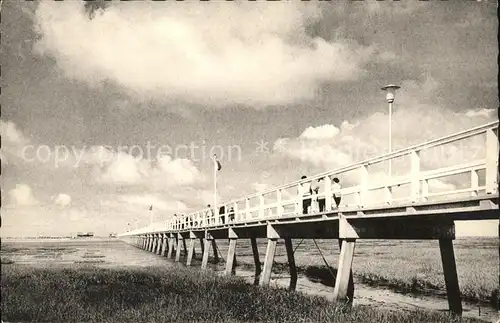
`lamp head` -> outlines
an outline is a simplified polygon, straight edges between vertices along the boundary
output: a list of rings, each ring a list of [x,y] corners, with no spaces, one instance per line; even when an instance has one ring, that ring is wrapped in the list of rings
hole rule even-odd
[[[396,90],[400,88],[401,87],[393,84],[389,84],[381,88],[383,90],[387,92],[386,97],[386,99],[388,103],[392,103],[394,102],[395,94]]]

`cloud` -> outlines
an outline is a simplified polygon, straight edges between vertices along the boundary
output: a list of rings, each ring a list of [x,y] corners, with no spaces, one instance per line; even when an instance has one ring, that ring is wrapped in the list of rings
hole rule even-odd
[[[65,207],[66,206],[70,205],[72,199],[71,198],[69,195],[63,193],[59,193],[54,199],[54,203],[57,205]]]
[[[38,204],[37,200],[34,196],[32,190],[30,186],[25,184],[16,184],[16,188],[13,189],[9,191],[10,201],[11,204],[15,206],[29,206],[33,205]]]
[[[6,142],[12,144],[23,144],[27,142],[28,141],[22,133],[18,130],[16,125],[11,121],[3,122],[5,121],[0,121],[0,126],[2,138],[2,142]]]
[[[158,168],[159,172],[164,176],[167,181],[175,183],[181,185],[186,185],[197,182],[202,179],[201,175],[198,170],[189,159],[181,158],[173,159],[169,156],[162,156],[158,161]]]
[[[119,183],[135,183],[140,181],[146,174],[147,162],[144,160],[137,159],[126,153],[118,152],[111,161],[103,166],[98,174],[98,180],[102,182]]]
[[[309,127],[304,130],[304,131],[300,136],[301,138],[310,139],[330,139],[335,137],[340,131],[338,128],[332,125],[321,125],[323,126],[313,127]]]
[[[151,156],[139,156],[135,157],[126,152],[120,151],[113,151],[103,146],[96,146],[83,152],[81,162],[81,166],[88,166],[92,168],[95,180],[100,183],[127,185],[131,185],[148,183],[154,187],[172,187],[199,183],[204,181],[204,177],[195,166],[191,160],[183,158],[173,158],[167,155],[155,157],[154,159],[150,159]]]
[[[29,139],[25,137],[23,133],[19,130],[16,124],[11,121],[5,121],[0,120],[0,132],[2,139],[1,152],[1,157],[2,163],[7,164],[14,160],[19,160],[22,156],[22,150],[25,145],[29,143]]]
[[[490,109],[482,108],[484,109],[470,110],[466,111],[465,116],[473,118],[476,117],[478,117],[493,118],[495,109]]]
[[[365,2],[361,3],[366,9],[370,15],[381,14],[383,13],[393,15],[407,15],[413,13],[421,8],[426,6],[426,4],[415,2],[411,2],[391,3],[393,2],[385,3],[380,3],[378,0],[373,2]]]
[[[312,98],[323,82],[358,79],[364,73],[363,65],[371,56],[373,49],[359,45],[352,41],[335,40],[329,42],[322,38],[310,36],[306,31],[307,27],[321,18],[321,11],[315,6],[292,3],[211,3],[208,7],[193,3],[113,3],[103,10],[96,10],[93,18],[89,19],[82,1],[69,1],[62,3],[41,2],[36,12],[36,30],[41,36],[35,47],[40,54],[54,57],[60,68],[71,78],[86,81],[93,86],[100,86],[102,81],[111,81],[141,98],[170,99],[215,106],[235,103],[253,105],[284,104]]]
[[[269,188],[269,185],[265,183],[258,183],[256,182],[252,184],[253,189],[258,192],[260,192],[264,191]]]

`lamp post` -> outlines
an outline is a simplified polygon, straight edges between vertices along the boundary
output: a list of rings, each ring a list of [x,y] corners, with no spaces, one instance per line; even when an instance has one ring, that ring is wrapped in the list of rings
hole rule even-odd
[[[389,153],[393,152],[392,151],[392,107],[395,97],[395,91],[401,87],[393,84],[389,84],[381,88],[383,90],[387,92],[386,97],[386,101],[388,102],[389,106]],[[392,176],[392,166],[391,159],[389,159],[389,163],[388,172],[390,179]]]

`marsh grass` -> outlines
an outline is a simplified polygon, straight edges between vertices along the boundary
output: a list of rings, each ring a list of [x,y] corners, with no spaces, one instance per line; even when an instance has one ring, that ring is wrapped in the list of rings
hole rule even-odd
[[[14,260],[8,257],[6,257],[2,256],[1,259],[1,264],[4,265],[13,264],[14,262]]]
[[[241,277],[222,277],[210,271],[200,273],[199,269],[183,268],[179,266],[167,268],[149,267],[143,268],[109,269],[81,265],[68,268],[40,268],[13,265],[2,267],[1,292],[2,321],[71,322],[184,322],[191,321],[204,322],[406,322],[476,322],[471,319],[457,320],[444,313],[421,310],[413,312],[395,312],[362,306],[357,306],[352,309],[339,305],[335,305],[320,297],[312,297],[282,289],[265,288],[246,284]]]
[[[356,249],[355,258],[353,262],[353,273],[357,281],[373,287],[383,287],[399,293],[446,296],[446,289],[439,250],[438,241],[401,241],[383,240],[381,241],[360,241]],[[469,238],[454,241],[458,277],[461,294],[464,300],[475,303],[490,304],[496,307],[499,299],[498,264],[498,243],[497,239]],[[310,279],[328,286],[333,286],[334,276],[330,271],[335,274],[339,255],[330,252],[332,241],[318,241],[330,265],[330,269],[324,264],[315,247],[309,241],[305,241],[298,250],[296,257],[297,271]],[[272,270],[277,276],[289,272],[284,246],[278,245],[276,259]],[[253,259],[239,259],[238,265],[243,269],[254,270]],[[301,241],[293,241],[295,246]],[[339,250],[334,248],[335,253]]]

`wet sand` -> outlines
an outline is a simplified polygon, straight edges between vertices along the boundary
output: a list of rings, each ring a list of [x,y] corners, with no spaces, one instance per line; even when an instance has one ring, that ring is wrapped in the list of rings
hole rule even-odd
[[[448,304],[446,299],[424,296],[413,296],[405,295],[393,292],[387,289],[378,289],[356,282],[355,287],[355,292],[354,305],[366,305],[397,311],[405,311],[423,308],[431,310],[444,311],[448,311]],[[309,278],[299,275],[296,290],[309,295],[321,296],[333,301],[333,287],[326,286],[316,282],[311,281]],[[469,303],[463,302],[464,311],[462,316],[475,318],[483,320],[487,322],[496,322],[500,317],[496,311],[490,307],[478,307]],[[270,286],[284,288],[288,288],[290,280],[290,276],[283,275],[271,279]],[[247,282],[252,283],[254,279],[254,274],[249,271],[241,271],[237,270],[236,274],[245,278]]]

